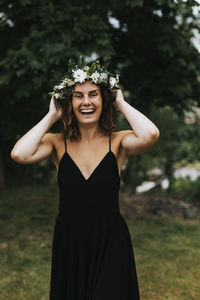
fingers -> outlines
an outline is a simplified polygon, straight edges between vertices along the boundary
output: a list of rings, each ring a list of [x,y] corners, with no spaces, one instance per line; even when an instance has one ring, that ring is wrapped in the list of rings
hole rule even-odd
[[[112,96],[112,100],[115,101],[117,96],[117,90],[114,90]]]

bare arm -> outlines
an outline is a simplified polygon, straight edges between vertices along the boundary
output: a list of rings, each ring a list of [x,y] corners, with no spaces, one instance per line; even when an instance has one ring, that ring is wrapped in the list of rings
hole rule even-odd
[[[24,164],[30,164],[38,162],[50,156],[53,150],[53,144],[51,140],[51,133],[46,133],[49,129],[61,116],[61,109],[58,110],[56,109],[53,97],[51,99],[49,111],[39,123],[38,123],[16,142],[11,152],[12,159],[19,163]]]
[[[127,130],[127,134],[122,137],[121,144],[122,148],[126,151],[128,155],[133,154],[140,154],[147,151],[154,145],[157,140],[159,136],[159,131],[155,124],[140,112],[124,100],[121,89],[117,91],[115,104],[119,111],[122,113],[129,123],[132,129],[133,130]]]

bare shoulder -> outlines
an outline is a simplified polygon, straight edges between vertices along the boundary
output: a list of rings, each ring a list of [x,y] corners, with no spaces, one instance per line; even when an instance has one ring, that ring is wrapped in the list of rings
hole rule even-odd
[[[48,134],[50,139],[51,139],[52,143],[55,144],[63,139],[63,137],[62,133],[54,133],[48,132],[50,133],[46,133]]]
[[[56,145],[59,140],[61,140],[61,133],[54,133],[48,132],[43,136],[42,141],[46,141],[51,142],[53,146],[55,146],[56,149]]]
[[[63,136],[62,133],[53,133],[49,132],[45,134],[43,138],[45,138],[49,140],[49,142],[51,142],[53,146],[53,151],[50,157],[49,157],[56,166],[58,162],[58,160],[59,154],[61,146],[60,146],[63,140]]]
[[[128,157],[128,155],[127,151],[123,148],[121,144],[124,136],[130,133],[132,133],[132,130],[119,130],[121,131],[116,131],[112,133],[112,145],[113,151],[115,154],[117,158],[119,169],[120,170],[121,170],[123,165],[126,161]]]
[[[120,131],[115,131],[111,134],[113,135],[117,138],[121,139],[122,138],[126,135],[133,132],[132,130],[118,130]]]
[[[134,132],[131,130],[119,130],[121,131],[116,131],[112,133],[112,140],[115,145],[116,147],[117,145],[117,152],[119,156],[121,150],[122,151],[123,151],[123,147],[122,149],[121,144],[123,137],[127,135],[128,134]]]

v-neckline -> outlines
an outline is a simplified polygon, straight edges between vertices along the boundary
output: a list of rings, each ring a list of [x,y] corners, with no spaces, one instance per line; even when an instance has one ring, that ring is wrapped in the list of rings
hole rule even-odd
[[[102,163],[106,158],[109,154],[110,153],[114,156],[116,163],[117,170],[119,178],[120,178],[119,170],[118,169],[117,160],[115,155],[112,150],[109,150],[100,161],[91,173],[88,178],[85,178],[85,177],[78,166],[72,158],[68,153],[67,151],[65,152],[64,153],[59,162],[57,172],[57,176],[58,176],[60,168],[61,163],[65,156],[67,155],[68,157],[72,162],[76,168],[82,178],[85,182],[87,182],[91,179],[93,175],[100,166]]]
[[[85,177],[80,169],[77,164],[72,158],[69,154],[70,153],[66,152],[68,156],[75,166],[79,172],[80,174],[86,182],[89,181],[89,180],[92,176],[93,174],[98,168],[105,159],[107,156],[111,151],[110,149],[103,157],[97,165],[93,170],[89,176],[90,177],[86,178]]]

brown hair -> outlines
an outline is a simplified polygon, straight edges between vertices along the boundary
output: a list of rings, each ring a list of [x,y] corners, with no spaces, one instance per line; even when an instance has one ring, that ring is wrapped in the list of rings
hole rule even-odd
[[[65,98],[62,102],[58,104],[57,100],[56,102],[56,106],[61,106],[63,110],[62,116],[61,119],[62,123],[61,132],[63,135],[64,140],[68,138],[72,141],[73,140],[77,140],[80,136],[79,128],[78,127],[76,118],[73,111],[72,102],[72,95],[68,91]],[[106,87],[100,84],[95,84],[100,87],[102,99],[102,112],[99,120],[100,126],[103,132],[107,135],[111,134],[111,133],[116,126],[115,122],[116,114],[116,109],[114,105],[112,100],[114,95],[112,91],[111,91]]]

